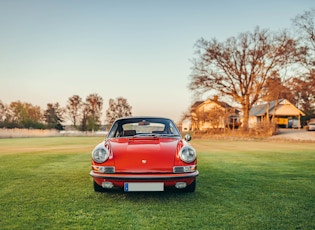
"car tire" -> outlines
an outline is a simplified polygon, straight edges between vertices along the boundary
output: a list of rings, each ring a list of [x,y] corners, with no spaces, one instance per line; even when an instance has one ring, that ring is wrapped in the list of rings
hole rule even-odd
[[[195,192],[196,188],[196,178],[193,182],[184,189],[185,192]]]
[[[98,185],[95,181],[93,181],[93,185],[95,193],[96,192],[106,192],[106,188],[105,190],[102,186]]]

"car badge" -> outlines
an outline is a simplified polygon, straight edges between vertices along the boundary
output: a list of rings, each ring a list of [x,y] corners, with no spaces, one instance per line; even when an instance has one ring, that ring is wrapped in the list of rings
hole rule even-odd
[[[145,164],[147,163],[147,160],[142,160],[142,163]]]

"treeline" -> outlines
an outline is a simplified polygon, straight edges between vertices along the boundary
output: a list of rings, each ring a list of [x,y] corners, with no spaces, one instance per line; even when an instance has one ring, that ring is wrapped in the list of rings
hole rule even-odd
[[[43,109],[39,106],[30,103],[18,101],[11,102],[10,104],[5,104],[0,99],[0,128],[10,128],[8,129],[16,128],[39,129],[52,129],[63,130],[64,126],[63,123],[67,120],[69,120],[75,129],[82,131],[96,131],[100,129],[102,123],[101,119],[103,107],[103,98],[95,93],[87,96],[84,102],[79,95],[74,95],[68,98],[66,107],[61,107],[59,103],[47,103],[47,107]],[[132,108],[128,103],[126,99],[122,97],[119,97],[115,99],[109,99],[108,108],[106,111],[106,123],[112,123],[117,118],[125,116],[132,116]]]

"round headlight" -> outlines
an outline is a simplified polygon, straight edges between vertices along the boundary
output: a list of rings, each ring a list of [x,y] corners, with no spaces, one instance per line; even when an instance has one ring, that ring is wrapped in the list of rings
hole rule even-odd
[[[180,150],[180,154],[179,155],[181,160],[187,163],[191,163],[192,162],[196,159],[196,151],[190,146],[185,146]]]
[[[106,161],[109,157],[109,152],[107,148],[103,148],[97,147],[99,148],[94,149],[92,153],[92,157],[94,161],[98,163],[102,163]]]

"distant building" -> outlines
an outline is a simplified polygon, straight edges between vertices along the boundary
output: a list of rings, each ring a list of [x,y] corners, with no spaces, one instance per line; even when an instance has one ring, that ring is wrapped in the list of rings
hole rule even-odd
[[[192,122],[191,124],[191,119],[189,118],[185,118],[182,122],[182,131],[185,132],[191,131],[192,125],[191,126]]]
[[[182,125],[182,132],[201,130],[206,130],[215,128],[220,129],[228,127],[233,128],[238,128],[240,125],[239,111],[228,104],[224,102],[219,101],[217,96],[212,99],[208,99],[204,101],[198,101],[193,104],[190,111],[190,117],[183,120]]]
[[[287,127],[297,128],[301,126],[300,120],[301,116],[305,116],[305,114],[294,106],[292,103],[285,99],[280,99],[271,102],[258,105],[254,106],[250,111],[249,116],[249,126],[252,127],[267,121],[269,122],[273,118],[278,126]]]

